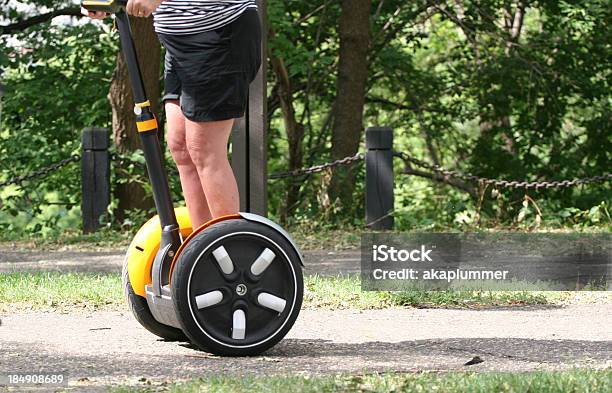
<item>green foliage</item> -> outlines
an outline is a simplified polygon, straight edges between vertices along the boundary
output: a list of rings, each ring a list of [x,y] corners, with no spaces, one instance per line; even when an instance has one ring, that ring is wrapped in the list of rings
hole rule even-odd
[[[441,165],[487,177],[515,180],[569,179],[607,173],[611,167],[610,110],[610,65],[609,30],[605,25],[611,10],[600,1],[536,3],[526,9],[523,31],[515,42],[503,26],[504,12],[514,13],[516,9],[491,1],[484,2],[466,1],[462,23],[452,19],[455,8],[435,15],[416,30],[425,28],[428,37],[415,39],[416,43],[407,49],[403,38],[392,41],[382,52],[390,52],[384,58],[388,91],[381,90],[380,94],[415,110],[405,110],[396,128],[410,153],[435,161],[436,156]],[[426,192],[430,201],[422,211],[437,223],[448,223],[453,216],[438,201],[473,213],[459,213],[454,221],[489,221],[492,225],[520,223],[529,210],[520,210],[525,192],[506,190],[486,190],[484,202],[444,187],[431,187]],[[547,220],[559,210],[573,208],[583,211],[610,201],[609,185],[592,185],[585,187],[561,190],[531,191],[527,193],[530,199],[544,206],[541,219]],[[422,200],[421,191],[406,197],[409,211],[415,211],[414,200]],[[398,81],[396,67],[408,71]],[[406,67],[389,60],[403,57]],[[438,214],[431,214],[431,209],[438,209]],[[429,95],[427,85],[435,92]],[[403,199],[402,183],[399,198]]]
[[[373,7],[370,76],[366,110],[366,125],[389,125],[395,129],[395,148],[446,167],[487,177],[514,180],[570,179],[607,173],[612,165],[610,86],[610,31],[606,26],[611,11],[603,1],[529,3],[523,16],[522,30],[517,35],[506,25],[518,17],[519,10],[511,3],[495,1],[465,1],[463,11],[457,6],[426,7],[425,2],[375,1]],[[543,225],[582,226],[595,224],[586,215],[575,213],[610,203],[610,185],[596,184],[572,189],[529,191],[526,196],[534,202],[522,209],[525,191],[485,189],[481,199],[477,184],[469,184],[474,194],[423,179],[399,175],[396,188],[396,222],[401,229],[433,229],[450,227],[507,226],[525,229]],[[304,143],[305,165],[327,161],[330,144],[330,130],[325,121],[335,99],[335,73],[328,72],[338,48],[337,25],[338,6],[317,0],[306,5],[302,2],[272,2],[269,6],[274,35],[270,44],[273,51],[284,59],[292,79],[297,117],[304,120],[306,132]],[[334,203],[320,200],[327,181],[325,174],[304,179],[301,185],[301,202],[292,219],[298,222],[331,220]],[[282,131],[283,124],[278,110],[272,121],[271,151],[273,171],[286,167],[287,148]],[[272,183],[271,199],[273,211],[280,211],[288,181]],[[354,196],[357,208],[363,202],[362,189],[358,186]],[[564,220],[560,214],[567,209],[577,209],[571,220]],[[363,217],[361,209],[346,213],[351,217]],[[528,214],[535,206],[540,206],[540,214]]]
[[[374,0],[372,5],[370,63],[364,125],[387,125],[395,129],[395,148],[441,166],[491,178],[514,180],[572,179],[609,173],[612,164],[611,49],[612,34],[609,27],[612,11],[607,2],[599,0],[528,2],[523,15],[515,2],[487,1],[439,2],[433,7],[428,1]],[[110,108],[106,97],[118,47],[117,38],[95,24],[44,23],[13,36],[0,35],[0,63],[6,88],[0,132],[0,181],[23,174],[79,151],[79,130],[86,125],[110,126]],[[522,191],[486,188],[469,183],[462,189],[421,177],[398,174],[402,163],[396,160],[396,224],[402,230],[472,229],[497,227],[527,230],[555,227],[583,230],[591,226],[610,227],[610,183],[560,189]],[[342,2],[318,1],[269,1],[269,53],[283,59],[290,77],[297,120],[305,127],[302,149],[305,166],[327,162],[330,156],[339,44],[337,28]],[[46,179],[0,190],[0,231],[49,236],[76,227],[79,201],[78,165],[71,165]],[[270,213],[276,218],[283,217],[289,184],[299,183],[298,201],[286,223],[311,228],[363,226],[363,164],[357,164],[354,203],[349,211],[338,214],[335,202],[326,199],[330,173],[269,182]],[[269,66],[269,172],[284,171],[288,166],[288,146],[278,95],[278,80]],[[141,169],[133,167],[126,173],[114,174],[113,184],[128,181],[146,182]],[[39,8],[25,13],[8,7],[7,20],[12,21],[37,13]],[[148,212],[136,212],[123,229],[132,230]],[[36,6],[58,7],[55,1],[27,1]],[[112,209],[104,220],[110,227],[115,225]],[[179,196],[180,186],[173,181],[174,194]],[[520,32],[513,28],[523,17]]]
[[[106,97],[118,46],[115,38],[90,24],[50,26],[48,22],[11,37],[0,36],[0,51],[9,55],[1,65],[4,70],[1,81],[5,88],[0,129],[0,182],[51,164],[79,152],[81,128],[88,126],[110,126],[110,106]],[[72,164],[45,178],[25,182],[22,187],[12,186],[0,190],[0,231],[45,236],[71,229],[76,231],[80,224],[80,169],[78,164]]]

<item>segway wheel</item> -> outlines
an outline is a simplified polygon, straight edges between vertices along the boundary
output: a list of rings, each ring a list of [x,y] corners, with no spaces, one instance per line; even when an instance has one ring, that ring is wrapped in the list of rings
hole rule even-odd
[[[179,329],[159,323],[153,316],[148,306],[146,299],[134,293],[129,277],[126,260],[123,265],[122,277],[124,292],[128,305],[133,315],[140,325],[155,335],[167,341],[188,341],[188,339],[183,332]]]
[[[228,356],[248,356],[260,354],[280,341],[292,327],[300,311],[303,295],[303,279],[299,255],[288,240],[281,234],[263,223],[248,221],[244,219],[231,219],[214,225],[196,234],[187,244],[177,260],[172,274],[171,285],[173,301],[183,331],[196,346],[205,351]]]

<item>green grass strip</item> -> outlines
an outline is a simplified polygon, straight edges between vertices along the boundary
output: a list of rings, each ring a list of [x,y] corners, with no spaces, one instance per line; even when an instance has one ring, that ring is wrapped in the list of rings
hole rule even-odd
[[[359,278],[354,276],[324,277],[314,275],[305,278],[305,304],[310,307],[337,308],[378,309],[392,307],[465,308],[542,304],[548,303],[547,297],[540,293],[523,291],[459,291],[455,290],[433,291],[410,290],[403,292],[390,292],[362,291]]]
[[[393,307],[437,307],[470,308],[547,303],[547,297],[541,294],[529,292],[448,291],[435,292],[411,291],[398,293],[361,291],[359,278],[352,276],[334,277],[306,276],[305,284],[304,308],[319,309],[379,309]],[[45,273],[14,273],[0,274],[0,309],[14,308],[39,310],[44,309],[89,308],[116,309],[124,306],[120,274],[63,273],[47,272]]]
[[[255,377],[249,376],[236,378],[224,376],[217,376],[180,383],[161,388],[157,387],[155,391],[164,391],[180,393],[204,392],[217,393],[260,393],[282,393],[291,392],[298,393],[321,392],[399,392],[482,393],[494,392],[503,393],[607,393],[612,391],[612,371],[608,370],[599,371],[589,370],[572,370],[563,372],[546,372],[510,374],[506,373],[456,373],[444,374],[430,373],[408,374],[379,374],[360,376],[340,376],[318,377],[294,376]],[[116,392],[144,392],[153,391],[153,388],[130,388],[126,387],[112,390]]]
[[[56,273],[52,271],[47,273],[16,273],[0,274],[0,309],[5,309],[10,307],[40,309],[87,308],[114,308],[124,302],[121,280],[120,274]]]

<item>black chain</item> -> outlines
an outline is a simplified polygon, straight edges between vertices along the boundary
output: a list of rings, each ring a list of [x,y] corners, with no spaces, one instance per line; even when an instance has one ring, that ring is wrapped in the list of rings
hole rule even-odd
[[[274,173],[269,176],[269,179],[279,179],[291,177],[297,177],[316,173],[321,172],[327,169],[334,168],[339,166],[343,166],[350,165],[354,163],[363,159],[365,155],[362,153],[356,153],[355,155],[346,157],[342,159],[335,160],[335,161],[306,168],[296,170],[287,172],[282,172]]]
[[[394,152],[394,156],[399,157],[407,163],[413,164],[421,168],[429,170],[444,176],[487,185],[492,185],[497,188],[538,189],[564,188],[587,184],[609,181],[612,180],[612,173],[584,178],[567,180],[530,182],[524,181],[512,181],[486,178],[467,173],[452,170],[448,170],[435,164],[431,164],[413,157],[404,152]],[[350,156],[327,163],[287,172],[279,172],[269,175],[269,180],[304,176],[343,166],[351,165],[356,162],[364,159],[365,154],[359,152],[354,155]],[[127,162],[132,163],[142,168],[146,165],[129,157],[119,155],[116,153],[111,153],[111,159],[116,160],[122,163]],[[170,167],[169,172],[173,173],[174,168]]]
[[[345,165],[349,165],[364,158],[364,153],[356,153],[355,155],[336,160],[332,162],[314,166],[288,172],[279,172],[269,175],[269,180],[293,177],[297,177],[311,174],[321,172],[327,169]],[[144,169],[146,165],[128,156],[124,156],[116,153],[110,153],[111,160],[116,161],[122,164],[127,163],[131,163],[140,168]],[[175,167],[171,167],[167,170],[171,173],[176,172]]]
[[[612,173],[596,176],[570,180],[548,181],[526,182],[528,181],[513,181],[493,179],[477,176],[470,173],[465,173],[446,169],[434,164],[430,164],[426,162],[410,156],[403,152],[394,152],[395,156],[400,158],[407,163],[411,163],[417,166],[437,173],[446,177],[450,177],[467,181],[480,183],[486,185],[492,185],[497,188],[537,189],[564,188],[587,184],[607,181],[612,180]]]
[[[75,154],[67,158],[59,161],[46,167],[41,168],[28,174],[16,177],[0,183],[0,189],[10,185],[21,185],[21,183],[38,178],[43,178],[67,165],[73,162],[76,162],[80,160],[80,155]]]

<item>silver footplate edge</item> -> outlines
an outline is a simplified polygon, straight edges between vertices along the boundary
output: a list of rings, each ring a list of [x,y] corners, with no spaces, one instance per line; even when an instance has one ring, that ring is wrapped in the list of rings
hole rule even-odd
[[[154,293],[151,285],[145,285],[147,304],[153,316],[159,323],[181,329],[181,327],[175,312],[173,301],[170,294],[170,290],[167,285],[162,287],[162,292],[161,296],[156,296]]]

